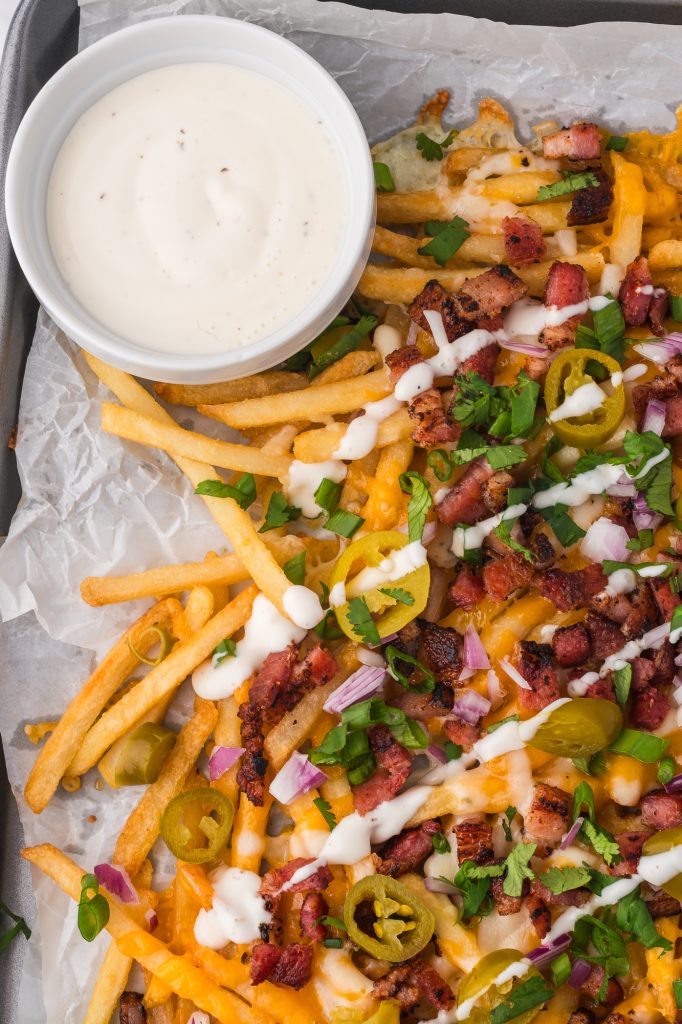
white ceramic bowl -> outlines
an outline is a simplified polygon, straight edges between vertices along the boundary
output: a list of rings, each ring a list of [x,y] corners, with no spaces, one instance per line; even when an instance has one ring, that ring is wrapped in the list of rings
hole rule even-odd
[[[245,22],[221,17],[177,16],[144,22],[111,35],[82,51],[55,74],[33,101],[18,130],[10,154],[6,182],[6,214],[11,239],[20,264],[38,299],[66,334],[92,354],[117,367],[145,377],[169,383],[208,383],[238,377],[270,368],[295,353],[323,330],[347,301],[359,279],[369,253],[375,214],[375,193],[372,164],[365,135],[354,108],[330,75],[303,50],[272,32]],[[344,235],[328,279],[302,312],[280,329],[245,348],[210,354],[180,355],[149,350],[112,332],[87,311],[67,288],[58,269],[49,244],[46,217],[46,197],[51,170],[62,143],[77,119],[97,100],[127,79],[162,66],[190,62],[221,62],[258,72],[285,86],[316,112],[326,126],[340,158],[348,199],[348,215]]]

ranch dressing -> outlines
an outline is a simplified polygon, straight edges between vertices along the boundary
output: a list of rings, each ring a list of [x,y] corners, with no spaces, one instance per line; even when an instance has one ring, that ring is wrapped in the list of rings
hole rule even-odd
[[[150,350],[202,354],[242,348],[284,326],[302,312],[331,272],[345,228],[347,204],[340,159],[318,116],[286,88],[261,74],[220,63],[184,63],[149,71],[117,86],[78,118],[57,156],[48,188],[47,215],[50,242],[58,268],[75,297],[106,327]]]

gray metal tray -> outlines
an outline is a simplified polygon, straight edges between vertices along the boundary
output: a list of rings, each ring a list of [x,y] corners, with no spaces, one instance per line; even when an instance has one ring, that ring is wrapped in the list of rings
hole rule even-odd
[[[19,123],[30,102],[48,78],[76,52],[79,20],[77,0],[21,0],[8,34],[0,68],[0,537],[5,536],[20,497],[20,484],[13,452],[6,446],[17,420],[23,370],[35,327],[38,305],[12,254],[4,214],[4,179],[9,150]],[[554,0],[551,4],[544,0],[353,0],[357,6],[368,8],[381,7],[402,12],[450,12],[514,23],[563,26],[600,21],[624,20],[682,25],[682,5],[676,0]],[[7,904],[29,918],[33,915],[29,874],[18,855],[21,844],[21,829],[4,768],[4,759],[0,744],[0,893]],[[19,977],[25,944],[21,939],[0,957],[0,1024],[22,1024],[16,1010]]]

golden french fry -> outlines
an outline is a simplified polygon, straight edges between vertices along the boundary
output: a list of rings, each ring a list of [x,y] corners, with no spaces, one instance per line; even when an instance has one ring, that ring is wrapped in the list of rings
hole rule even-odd
[[[653,270],[663,270],[682,267],[682,240],[674,239],[667,239],[669,240],[659,242],[650,249],[648,256],[649,267]]]
[[[180,731],[174,746],[164,761],[158,779],[147,787],[141,799],[128,818],[116,842],[113,857],[115,863],[123,865],[132,878],[136,875],[159,835],[161,817],[168,803],[181,792],[184,783],[214,728],[219,714],[211,702],[199,700],[197,709],[192,717]]]
[[[258,592],[256,587],[250,586],[219,612],[198,632],[188,640],[177,644],[167,657],[99,718],[84,738],[77,736],[77,752],[68,769],[68,774],[81,775],[90,769],[115,740],[137,724],[153,707],[169,698],[192,671],[207,658],[222,639],[230,636],[243,626],[250,615],[252,604]]]
[[[372,247],[373,251],[400,261],[408,265],[428,270],[438,267],[432,257],[418,254],[418,250],[428,243],[428,237],[419,239],[377,226],[375,232]],[[493,264],[504,262],[506,258],[504,241],[501,235],[489,235],[473,234],[462,244],[448,264],[454,266],[466,262]]]
[[[286,713],[279,723],[272,728],[265,739],[265,755],[273,769],[278,770],[305,738],[322,712],[324,703],[339,684],[339,680],[336,677],[327,684],[305,694],[294,710]]]
[[[40,813],[47,805],[64,775],[69,773],[69,764],[76,755],[84,735],[116,691],[139,664],[137,657],[131,651],[129,642],[142,653],[151,648],[157,639],[149,628],[155,626],[170,628],[174,617],[181,612],[181,604],[169,597],[144,613],[116,643],[69,705],[42,748],[30,773],[25,789],[27,803],[35,813]]]
[[[177,868],[176,882],[185,887],[188,893],[200,907],[207,910],[211,908],[213,901],[213,888],[201,865],[178,861]]]
[[[287,422],[300,419],[311,421],[323,419],[331,415],[349,413],[367,402],[379,400],[390,393],[391,388],[387,372],[382,369],[363,376],[320,386],[301,392],[296,392],[224,405],[198,407],[200,411],[232,427],[240,428]]]
[[[381,362],[381,358],[375,350],[358,350],[348,353],[339,360],[320,372],[311,383],[311,387],[315,387],[360,376],[367,373]]]
[[[611,153],[614,172],[613,227],[609,242],[610,261],[626,266],[638,256],[641,250],[642,230],[646,205],[646,194],[641,167],[625,159],[620,153]]]
[[[126,986],[132,965],[132,958],[121,953],[113,939],[108,948],[98,974],[91,996],[83,1024],[109,1024],[118,1006],[118,1002]]]
[[[216,521],[223,530],[255,583],[277,607],[281,614],[286,615],[283,599],[285,592],[289,589],[290,583],[259,535],[250,516],[231,498],[216,498],[206,495],[201,496]],[[84,357],[94,372],[122,403],[135,411],[164,423],[175,424],[171,417],[163,410],[152,396],[128,374],[109,366],[88,353],[84,353]],[[212,465],[177,456],[173,456],[175,462],[195,488],[201,481],[216,476]]]
[[[188,637],[202,628],[214,614],[214,596],[211,590],[205,586],[196,586],[190,593],[184,611],[184,616],[188,632]]]
[[[259,873],[261,861],[265,851],[266,839],[265,835],[268,818],[273,798],[266,792],[263,807],[257,807],[251,803],[245,793],[241,792],[233,826],[231,844],[231,866]]]
[[[120,951],[126,956],[133,958],[171,988],[179,997],[189,999],[204,1011],[214,1016],[223,1024],[275,1024],[275,1019],[271,1015],[251,1006],[231,992],[216,985],[207,973],[190,962],[187,958],[173,954],[164,943],[136,924],[117,901],[101,889],[110,906],[110,916],[106,928],[116,941]],[[55,881],[66,894],[78,903],[81,891],[81,880],[85,872],[73,861],[49,843],[22,850],[22,856]]]
[[[341,442],[347,428],[346,423],[334,423],[326,427],[309,430],[298,435],[294,443],[294,456],[301,461],[310,463],[331,458]],[[375,448],[380,449],[388,445],[398,443],[411,437],[415,425],[406,408],[398,411],[379,424]]]
[[[234,380],[206,385],[184,385],[155,383],[154,387],[157,394],[169,404],[189,406],[196,406],[200,404],[217,404],[237,401],[297,390],[306,386],[305,374],[274,370]]]
[[[121,406],[106,402],[102,405],[102,426],[105,431],[122,438],[161,449],[173,455],[204,462],[232,471],[279,478],[286,476],[291,460],[290,456],[266,454],[257,448],[213,439],[178,426],[161,423],[151,417],[140,414]]]

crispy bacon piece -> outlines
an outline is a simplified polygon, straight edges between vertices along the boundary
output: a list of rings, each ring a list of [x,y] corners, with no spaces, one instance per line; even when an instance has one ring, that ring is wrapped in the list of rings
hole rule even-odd
[[[657,831],[682,826],[682,794],[669,794],[662,790],[654,790],[643,797],[640,803],[642,826]]]
[[[591,643],[589,634],[583,623],[576,623],[570,626],[557,628],[552,637],[551,644],[554,656],[562,667],[574,667],[583,663],[591,655]]]
[[[588,685],[585,696],[592,698],[604,699],[609,700],[615,703],[615,693],[613,683],[610,678],[601,678],[596,681]]]
[[[424,315],[424,311],[434,311],[440,313],[448,340],[451,342],[471,330],[471,325],[462,318],[458,301],[451,295],[435,280],[430,280],[409,306],[407,311],[410,318],[422,329],[430,332],[430,328],[427,320]]]
[[[391,382],[394,386],[409,369],[424,362],[424,357],[415,345],[410,345],[395,350],[387,354],[385,361],[390,373]]]
[[[659,650],[654,652],[653,656],[654,672],[652,679],[653,684],[657,686],[665,686],[673,683],[674,678],[677,673],[677,668],[675,664],[675,659],[676,653],[673,647],[666,642]]]
[[[435,675],[438,681],[449,687],[455,686],[458,682],[462,667],[462,637],[456,630],[423,620],[419,620],[422,637],[423,655],[427,666]]]
[[[328,910],[327,902],[320,892],[312,892],[305,896],[300,912],[299,921],[302,936],[312,941],[323,942],[327,935],[326,927],[318,920],[327,914]]]
[[[309,981],[312,969],[313,946],[293,943],[283,948],[270,943],[259,943],[252,948],[250,966],[250,982],[255,986],[267,980],[275,984],[279,984],[298,990]]]
[[[634,728],[646,731],[653,731],[661,726],[671,707],[669,699],[653,686],[648,686],[634,694],[630,710],[630,717],[631,723]]]
[[[501,264],[465,281],[458,295],[461,314],[466,320],[477,320],[497,317],[506,308],[527,294],[528,289],[524,282],[506,265]]]
[[[590,171],[599,178],[599,185],[581,189],[574,193],[570,209],[567,215],[567,223],[568,227],[601,222],[607,219],[609,210],[613,199],[613,185],[602,168],[595,168]]]
[[[580,1008],[572,1012],[568,1020],[567,1024],[595,1024],[596,1019],[594,1014],[590,1009]],[[612,1024],[617,1024],[617,1022],[612,1022]]]
[[[419,624],[419,620],[415,619],[400,629],[396,637],[392,642],[395,647],[401,652],[416,658],[419,652],[421,641],[421,629]],[[415,668],[407,662],[401,663],[401,670],[405,676],[410,676]]]
[[[680,902],[663,890],[659,889],[646,897],[645,902],[650,914],[653,918],[670,917],[679,915],[681,911]]]
[[[562,695],[553,662],[552,647],[547,644],[541,644],[531,641],[521,641],[518,669],[523,678],[528,682],[530,689],[517,688],[517,700],[520,707],[537,713]]]
[[[650,326],[653,334],[662,338],[666,333],[664,321],[668,314],[669,310],[669,294],[667,288],[663,287],[655,287],[652,295],[648,313]]]
[[[623,647],[625,643],[625,639],[618,625],[594,611],[589,610],[585,619],[585,625],[590,637],[593,655],[598,659],[603,660]]]
[[[509,263],[515,266],[523,266],[539,261],[544,257],[546,250],[541,228],[536,222],[524,217],[505,217],[502,222],[506,256]]]
[[[651,836],[651,832],[635,831],[615,834],[614,838],[618,845],[622,860],[610,869],[611,874],[620,876],[631,875],[636,873],[643,846],[647,839]]]
[[[533,568],[530,562],[521,555],[515,553],[511,553],[484,565],[483,571],[483,585],[488,596],[496,603],[502,603],[516,589],[527,586],[531,581],[533,574]]]
[[[583,906],[591,897],[591,892],[586,888],[579,888],[561,893],[554,893],[548,888],[539,879],[535,879],[530,883],[531,891],[542,899],[547,906],[552,907],[556,907]]]
[[[457,441],[461,432],[460,426],[445,410],[441,393],[437,388],[433,387],[417,394],[408,404],[408,411],[410,416],[416,423],[412,436],[415,443],[421,447],[432,447],[443,444]]]
[[[313,858],[296,858],[279,867],[271,869],[263,876],[259,890],[265,904],[266,909],[276,918],[284,887],[299,869],[310,863]],[[287,891],[293,894],[300,893],[321,892],[331,883],[332,875],[328,867],[322,866],[306,878],[289,887]],[[279,930],[275,922],[275,931]]]
[[[604,968],[598,965],[594,965],[587,979],[580,989],[597,1002],[601,988],[604,981],[605,973]],[[600,1001],[601,1004],[610,1008],[623,999],[623,991],[619,983],[614,978],[610,978],[607,984],[606,993]]]
[[[621,305],[625,322],[631,326],[641,326],[646,322],[651,304],[653,284],[646,257],[641,254],[627,266],[625,276],[620,289],[618,299]]]
[[[380,724],[369,729],[369,742],[377,763],[377,768],[372,776],[364,782],[354,788],[355,810],[364,815],[395,795],[402,789],[410,773],[411,767],[411,757],[405,748],[395,740],[387,726]]]
[[[569,811],[572,797],[567,792],[557,787],[538,782],[534,787],[532,801],[524,819],[524,831],[529,840],[538,844],[538,855],[542,847],[550,849],[557,846],[569,827]]]
[[[657,625],[658,621],[657,609],[650,588],[643,582],[634,592],[628,595],[630,606],[627,616],[621,625],[622,634],[628,639],[638,638],[645,632]]]
[[[494,852],[492,834],[492,827],[484,822],[474,819],[470,819],[459,823],[454,826],[454,831],[456,840],[458,860],[460,864],[467,860],[473,861],[478,865],[494,863]]]
[[[632,393],[633,405],[641,425],[648,402],[653,399],[665,402],[679,394],[680,388],[679,382],[674,374],[666,370],[663,374],[659,374],[646,383],[635,386]]]
[[[492,342],[461,363],[458,374],[476,373],[489,384],[493,383],[497,360],[501,350],[497,342]],[[501,320],[498,322],[478,321],[476,327],[494,331],[503,327]]]
[[[141,997],[138,993],[130,991],[124,991],[120,997],[119,1006],[119,1024],[146,1024],[148,1017]]]
[[[494,472],[485,458],[473,461],[460,478],[448,491],[436,509],[439,519],[448,525],[454,525],[460,523],[471,525],[498,512],[505,505],[507,493],[513,479],[504,469]]]
[[[667,437],[679,436],[682,432],[682,395],[678,394],[666,402],[665,411],[666,417],[662,436]]]
[[[562,309],[586,302],[590,298],[589,285],[585,271],[581,266],[555,260],[550,269],[544,291],[544,306]],[[575,343],[576,329],[584,314],[577,313],[558,325],[544,327],[539,340],[551,350]]]
[[[536,576],[536,586],[542,596],[553,602],[560,611],[567,611],[587,606],[592,598],[606,586],[607,580],[604,576],[600,565],[595,563],[583,569],[571,572],[555,568],[544,571]]]
[[[433,836],[442,831],[440,823],[434,819],[420,823],[418,827],[404,830],[397,836],[387,842],[379,852],[381,861],[377,869],[379,873],[393,877],[397,877],[420,866],[423,862],[433,851]]]
[[[442,726],[444,732],[448,739],[462,747],[463,750],[469,751],[477,740],[481,738],[482,732],[479,726],[467,723],[453,715],[445,719]]]
[[[551,926],[551,913],[549,909],[542,899],[536,894],[532,892],[524,899],[524,904],[528,913],[530,921],[540,939],[544,939],[550,930]]]
[[[375,982],[372,993],[373,997],[380,1000],[393,999],[398,1001],[401,1012],[410,1012],[423,998],[437,1010],[448,1011],[454,1006],[455,998],[451,989],[434,968],[416,958],[406,963],[394,968],[383,978]]]
[[[473,568],[466,565],[462,565],[455,579],[449,584],[447,593],[448,599],[455,607],[460,607],[470,612],[474,607],[482,601],[485,596],[485,591],[483,581]]]
[[[517,913],[521,910],[523,903],[523,896],[514,897],[507,895],[504,891],[504,882],[503,878],[493,878],[491,881],[490,891],[497,913],[501,916],[508,916]]]
[[[245,792],[250,802],[255,806],[262,806],[264,801],[264,778],[268,762],[264,755],[264,737],[262,729],[262,712],[248,700],[241,704],[238,711],[238,715],[241,720],[241,741],[245,749],[237,775],[237,781],[239,788]]]
[[[655,666],[652,660],[642,657],[637,657],[631,661],[632,674],[631,685],[633,693],[639,692],[648,688],[655,673]]]
[[[542,138],[544,158],[557,159],[565,157],[571,160],[587,160],[598,159],[600,155],[601,138],[596,123],[578,122],[569,127],[565,127]]]

